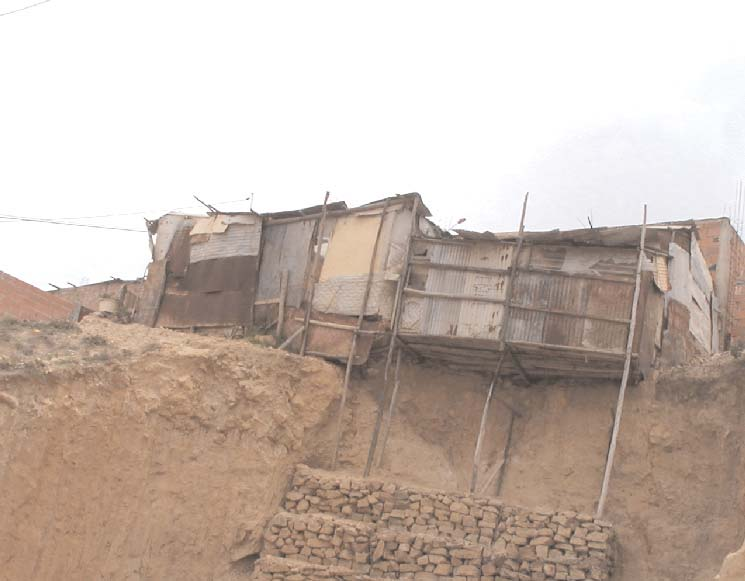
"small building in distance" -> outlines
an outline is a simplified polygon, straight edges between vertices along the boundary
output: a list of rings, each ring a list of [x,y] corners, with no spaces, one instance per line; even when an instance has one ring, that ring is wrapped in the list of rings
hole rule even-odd
[[[700,239],[699,244],[708,264],[719,300],[720,317],[722,322],[720,343],[725,350],[732,344],[745,344],[745,244],[728,217],[694,220]]]
[[[0,270],[0,317],[26,321],[48,322],[53,321],[78,321],[81,315],[81,308],[75,304],[61,297],[55,296],[8,274]]]
[[[129,280],[124,280],[117,278],[112,278],[111,280],[65,288],[58,288],[47,292],[62,298],[74,304],[80,304],[87,309],[94,312],[99,310],[101,299],[108,298],[117,300],[124,312],[131,313],[135,308],[140,295],[143,279]]]

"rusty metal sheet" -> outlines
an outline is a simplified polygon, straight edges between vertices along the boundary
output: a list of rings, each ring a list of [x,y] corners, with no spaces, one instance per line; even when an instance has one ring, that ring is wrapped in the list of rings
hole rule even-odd
[[[211,326],[240,326],[252,324],[258,263],[258,256],[238,256],[227,258],[208,260],[190,264],[185,276],[181,278],[172,277],[168,279],[157,322],[159,326],[174,327]]]
[[[168,290],[164,296],[157,322],[158,326],[177,328],[208,326],[233,326],[250,325],[252,321],[253,295],[242,291],[228,291],[212,293],[193,292],[176,294],[176,291]]]
[[[134,318],[134,322],[148,326],[154,326],[157,320],[158,314],[166,283],[166,260],[154,261],[148,266],[147,277],[143,283],[141,296],[137,306]]]
[[[468,271],[467,268],[506,269],[511,264],[513,249],[512,245],[476,242],[466,244],[445,244],[418,242],[417,249],[418,255],[427,257],[432,264],[452,266],[454,268],[429,268],[425,265],[416,267],[414,280],[420,281],[421,291],[503,300],[509,276],[503,273],[487,273]],[[499,303],[474,300],[439,297],[423,297],[415,301],[406,299],[402,316],[404,327],[424,334],[498,339],[505,309]]]
[[[258,257],[252,256],[234,256],[227,258],[205,260],[191,264],[185,276],[178,284],[179,289],[192,292],[210,292],[239,290],[254,294],[256,285]]]

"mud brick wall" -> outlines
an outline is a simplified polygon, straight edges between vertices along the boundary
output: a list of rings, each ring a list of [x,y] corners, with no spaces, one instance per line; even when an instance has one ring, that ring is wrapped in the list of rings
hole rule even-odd
[[[355,554],[356,564],[370,563],[370,571],[380,571],[379,562],[391,563],[376,550],[378,541],[394,542],[378,536],[384,532],[411,534],[412,542],[426,543],[429,537],[438,537],[438,542],[451,543],[448,549],[458,550],[470,545],[480,545],[484,550],[478,558],[448,559],[452,572],[438,574],[482,578],[530,580],[554,579],[565,580],[609,580],[612,569],[613,530],[610,523],[570,511],[533,510],[505,504],[498,499],[447,493],[368,480],[346,478],[299,466],[286,495],[284,509],[288,514],[331,515],[348,523],[358,523],[361,540]],[[400,577],[405,573],[413,573],[412,563],[422,572],[433,573],[439,563],[431,562],[427,553],[407,542],[392,551],[395,563],[405,567],[387,570],[386,577]],[[351,552],[350,545],[345,544],[345,558],[339,560],[349,564]],[[366,571],[365,567],[353,569],[360,572]],[[461,566],[474,567],[459,570]]]

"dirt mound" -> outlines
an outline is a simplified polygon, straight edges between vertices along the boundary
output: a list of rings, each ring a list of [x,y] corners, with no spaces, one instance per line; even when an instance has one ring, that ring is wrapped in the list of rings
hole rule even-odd
[[[276,507],[293,464],[306,459],[305,449],[316,449],[317,427],[327,422],[340,392],[339,372],[321,361],[252,346],[245,341],[229,341],[110,323],[90,316],[79,327],[6,324],[0,336],[0,354],[4,360],[0,383],[0,580],[116,579],[232,579],[231,568],[241,569],[258,550],[257,535]]]

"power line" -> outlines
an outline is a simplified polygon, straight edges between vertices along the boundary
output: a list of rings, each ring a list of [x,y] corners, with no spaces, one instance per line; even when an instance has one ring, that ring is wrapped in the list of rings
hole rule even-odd
[[[98,229],[146,233],[146,230],[105,226],[99,225],[75,223],[44,219],[7,215],[0,214],[0,218],[4,218],[6,222],[14,222],[18,221],[70,226],[91,228]]]
[[[93,219],[128,216],[143,215],[160,211],[158,210],[144,210],[140,211],[130,211],[119,213],[115,213],[100,215],[67,217],[47,218],[50,220],[66,220]],[[240,198],[242,199],[214,202],[219,205],[236,203],[248,201],[248,198]],[[180,207],[172,208],[167,212],[197,208],[202,206],[187,206],[185,207]]]
[[[34,7],[50,2],[52,0],[41,0],[41,1],[17,9],[2,13],[0,13],[0,17],[8,15],[27,10]]]

